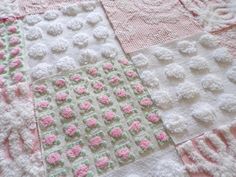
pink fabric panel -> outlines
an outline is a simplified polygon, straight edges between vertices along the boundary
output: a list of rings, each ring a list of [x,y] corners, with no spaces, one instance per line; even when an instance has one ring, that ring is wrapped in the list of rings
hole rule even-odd
[[[124,49],[128,53],[133,52],[139,49],[148,47],[156,44],[169,42],[176,39],[188,36],[201,31],[201,26],[197,23],[189,12],[187,12],[178,0],[165,1],[161,0],[101,0],[107,14],[113,26],[114,30]]]

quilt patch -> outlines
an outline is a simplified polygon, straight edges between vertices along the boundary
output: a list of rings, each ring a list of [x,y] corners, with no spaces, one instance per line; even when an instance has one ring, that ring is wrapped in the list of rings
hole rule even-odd
[[[122,59],[118,62],[114,61],[104,62],[94,66],[84,67],[77,71],[69,73],[65,75],[58,75],[42,80],[37,81],[33,84],[33,88],[35,96],[35,105],[36,115],[39,125],[44,157],[47,165],[47,171],[50,176],[95,176],[133,161],[156,150],[164,148],[169,145],[170,139],[164,130],[157,110],[147,91],[143,86],[133,66],[126,59]]]
[[[235,60],[227,48],[219,45],[219,41],[215,36],[208,34],[199,34],[194,36],[163,45],[159,46],[155,46],[132,53],[132,60],[134,64],[139,70],[140,76],[144,82],[145,86],[149,87],[150,92],[153,99],[161,111],[161,115],[165,126],[168,130],[176,144],[200,134],[212,128],[231,121],[235,117],[236,111],[235,91],[236,87],[235,82],[236,77],[235,72]]]

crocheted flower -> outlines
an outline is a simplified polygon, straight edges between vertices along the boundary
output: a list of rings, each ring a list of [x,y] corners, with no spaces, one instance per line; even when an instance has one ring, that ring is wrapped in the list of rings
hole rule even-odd
[[[35,87],[35,92],[39,93],[40,94],[45,94],[47,92],[47,88],[46,85],[39,85]]]
[[[121,80],[120,79],[118,76],[113,76],[109,79],[109,83],[114,86],[119,84]]]
[[[140,94],[144,92],[144,88],[142,84],[138,83],[133,86],[134,91],[136,94]]]
[[[40,119],[40,124],[45,128],[46,128],[50,126],[54,123],[54,118],[53,120],[52,116],[46,116]]]
[[[21,65],[22,64],[20,59],[18,58],[15,59],[10,62],[9,68],[10,67],[12,69],[14,69],[20,67]]]
[[[0,74],[4,73],[5,71],[5,66],[4,65],[0,65]]]
[[[112,121],[115,117],[116,116],[114,112],[112,111],[108,111],[104,113],[104,118],[108,121]]]
[[[37,106],[39,109],[44,109],[48,108],[49,104],[49,102],[47,101],[42,101],[38,103]]]
[[[103,69],[106,71],[110,71],[113,70],[113,64],[111,63],[106,63],[103,65]]]
[[[82,149],[81,149],[80,145],[75,145],[75,146],[68,150],[66,153],[69,158],[74,158],[78,157],[81,153]]]
[[[11,57],[14,57],[20,53],[20,48],[13,48],[10,52]]]
[[[63,92],[60,92],[56,94],[56,101],[61,102],[63,102],[67,100],[68,94],[67,94]]]
[[[159,122],[160,118],[154,113],[150,113],[147,117],[147,120],[153,123],[155,123]]]
[[[77,87],[75,90],[76,93],[80,95],[86,94],[87,92],[86,88],[82,86],[81,87]]]
[[[94,77],[97,76],[98,71],[97,68],[93,67],[93,68],[88,69],[87,73],[88,71],[88,75],[89,74]]]
[[[86,125],[90,128],[95,128],[97,125],[97,119],[93,118],[88,118],[86,121]]]
[[[95,82],[93,85],[93,88],[100,91],[104,88],[104,84],[103,83],[98,81],[99,82]]]
[[[101,104],[105,105],[109,105],[110,103],[110,99],[107,95],[103,95],[99,97],[98,100]]]
[[[88,101],[86,101],[80,104],[80,109],[82,110],[89,111],[92,107],[91,103]]]
[[[169,139],[167,134],[163,131],[155,135],[155,138],[159,141],[164,142],[168,140]]]
[[[77,127],[73,124],[72,124],[68,125],[68,126],[65,130],[65,134],[71,137],[75,135],[77,132]]]
[[[8,30],[8,32],[12,33],[16,33],[17,31],[17,27],[15,26],[9,26],[7,30]]]
[[[71,75],[70,80],[77,82],[81,81],[81,76],[78,74],[72,76]]]
[[[116,138],[120,138],[121,137],[123,132],[121,128],[117,127],[116,127],[112,129],[109,133],[111,137]]]
[[[140,132],[141,128],[141,122],[139,121],[133,121],[129,127],[129,131],[130,130],[136,133]]]
[[[96,136],[92,138],[89,140],[89,145],[94,148],[96,148],[102,144],[102,138],[100,136]]]
[[[63,118],[68,119],[72,118],[74,114],[73,115],[73,111],[70,107],[67,107],[63,108],[60,112],[60,114]]]
[[[54,165],[58,164],[61,160],[61,155],[57,152],[53,153],[52,153],[47,156],[47,159],[46,159],[49,164]]]
[[[115,95],[120,98],[124,98],[128,95],[127,94],[125,90],[126,89],[118,89],[115,94],[117,94]]]
[[[140,105],[146,107],[152,106],[153,104],[153,102],[150,98],[146,97],[144,98],[142,98],[140,102]]]
[[[121,108],[123,112],[127,114],[131,114],[133,112],[133,108],[130,104],[126,104],[128,105],[125,105]]]
[[[103,157],[99,158],[96,162],[96,167],[100,169],[104,169],[108,167],[109,163],[109,158],[107,157]]]
[[[129,65],[129,61],[126,59],[122,59],[118,60],[119,62],[120,63],[124,65]]]
[[[137,77],[137,73],[133,71],[129,71],[125,72],[125,74],[128,78],[133,79]]]
[[[21,82],[22,81],[24,77],[23,73],[19,72],[18,72],[14,74],[12,78],[12,80],[16,83]]]
[[[55,81],[55,85],[60,88],[64,87],[66,85],[65,80],[61,79],[59,79]]]
[[[146,150],[150,148],[151,144],[151,142],[149,140],[145,139],[144,139],[140,141],[138,145],[138,146],[144,150]]]
[[[122,159],[123,160],[128,160],[130,156],[130,149],[126,147],[122,148],[116,151],[116,156]]]
[[[56,141],[57,140],[57,136],[53,134],[52,135],[48,135],[44,137],[43,143],[49,146],[53,145]]]
[[[75,176],[76,177],[86,177],[89,171],[89,166],[87,165],[83,164],[78,168],[76,169],[74,174]]]

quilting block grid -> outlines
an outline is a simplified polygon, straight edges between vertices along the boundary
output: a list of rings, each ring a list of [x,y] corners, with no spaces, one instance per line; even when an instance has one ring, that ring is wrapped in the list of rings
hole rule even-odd
[[[200,33],[194,36],[159,46],[155,46],[132,53],[132,60],[134,64],[138,69],[140,76],[149,90],[153,99],[158,107],[165,127],[167,128],[175,143],[180,143],[196,136],[212,128],[217,127],[223,123],[231,122],[235,116],[236,112],[235,105],[236,105],[235,98],[235,60],[227,48],[219,45],[219,39],[209,34]]]
[[[25,74],[26,72],[26,68],[27,68],[24,62],[25,58],[24,53],[24,42],[22,38],[21,24],[20,21],[15,20],[11,20],[4,23],[0,23],[0,88],[7,86],[13,85],[17,83],[26,81],[27,77]]]
[[[62,75],[58,75],[45,79],[37,81],[33,84],[33,88],[35,97],[35,105],[36,115],[39,126],[44,158],[49,176],[95,176],[124,165],[133,161],[156,150],[160,150],[170,145],[171,141],[163,129],[161,121],[158,115],[158,111],[150,97],[147,91],[143,86],[134,67],[130,63],[127,59],[122,59],[118,61],[111,61],[101,62],[97,65],[84,67],[77,71]]]

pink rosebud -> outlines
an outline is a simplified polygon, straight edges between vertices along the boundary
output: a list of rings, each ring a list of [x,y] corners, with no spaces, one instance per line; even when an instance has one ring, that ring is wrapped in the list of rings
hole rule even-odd
[[[138,94],[143,93],[144,89],[143,85],[138,83],[139,84],[135,84],[133,87],[135,93]]]
[[[81,76],[78,74],[72,76],[69,78],[73,81],[77,82],[81,81]]]
[[[21,60],[18,58],[15,59],[10,62],[10,66],[8,66],[12,69],[16,68],[20,66],[21,66]]]
[[[57,152],[53,153],[52,153],[48,155],[47,159],[46,159],[49,164],[54,165],[55,165],[60,162],[61,158],[61,155]]]
[[[121,128],[117,127],[116,127],[112,129],[109,134],[114,138],[120,138],[122,136],[122,132]]]
[[[154,113],[150,113],[147,117],[147,120],[153,123],[155,123],[159,122],[160,118]]]
[[[75,177],[86,177],[88,173],[89,169],[89,167],[87,165],[83,164],[79,167],[79,168],[75,170],[75,175],[74,173]]]
[[[4,48],[4,43],[1,39],[0,42],[0,48]]]
[[[71,137],[75,135],[77,131],[77,127],[73,124],[71,124],[66,128],[65,133],[65,134]]]
[[[129,158],[130,154],[130,149],[126,147],[125,147],[123,148],[122,148],[116,151],[116,156],[122,159],[123,160],[127,160]]]
[[[43,143],[47,145],[51,145],[50,146],[54,144],[56,142],[57,136],[53,134],[52,135],[48,135],[44,138]]]
[[[115,117],[115,113],[112,111],[108,111],[104,113],[104,118],[108,121],[112,121]]]
[[[133,111],[133,107],[130,105],[128,104],[122,107],[122,111],[127,114],[131,114]]]
[[[116,92],[116,96],[121,97],[119,98],[123,98],[127,96],[127,94],[125,90],[123,89],[118,89]]]
[[[76,93],[80,95],[85,94],[87,93],[86,88],[82,86],[83,87],[77,87],[75,90]]]
[[[17,83],[22,81],[24,76],[21,72],[17,72],[19,73],[15,73],[12,78],[14,82],[16,82]]]
[[[114,85],[118,85],[120,82],[121,81],[119,77],[115,76],[112,76],[109,81],[110,84]]]
[[[90,74],[92,76],[96,76],[98,71],[97,70],[95,67],[93,68],[88,69],[88,74]]]
[[[0,66],[0,74],[4,73],[5,69],[5,66],[1,65]]]
[[[73,111],[70,107],[66,107],[62,109],[60,113],[62,117],[66,118],[64,119],[69,119],[73,117]]]
[[[55,85],[60,88],[64,87],[66,85],[65,80],[61,79],[59,79],[55,81]]]
[[[81,152],[81,148],[80,145],[77,145],[68,150],[66,154],[67,154],[67,156],[71,158],[75,158],[79,156]]]
[[[104,169],[108,167],[109,162],[109,158],[107,157],[102,157],[96,161],[96,167],[100,169]]]
[[[140,104],[142,106],[148,107],[153,105],[153,103],[151,99],[146,97],[146,98],[141,99]]]
[[[141,124],[140,121],[136,121],[132,122],[132,123],[129,128],[129,130],[133,131],[137,133],[140,132],[141,128]]]
[[[93,84],[93,88],[98,90],[102,90],[104,88],[104,84],[98,81],[99,82],[96,82]]]
[[[168,135],[163,131],[155,135],[156,139],[162,142],[169,140],[168,139]]]
[[[133,78],[137,77],[137,73],[133,71],[129,71],[125,72],[126,76],[133,79]]]
[[[141,140],[139,143],[139,148],[140,146],[143,150],[147,150],[150,146],[151,144],[149,140],[145,139]]]
[[[9,44],[12,46],[14,46],[20,43],[20,42],[19,38],[14,36],[15,37],[11,37],[9,41]]]
[[[46,85],[39,85],[35,87],[35,92],[39,93],[40,94],[45,94],[47,92],[47,88]]]
[[[86,125],[90,128],[95,128],[97,125],[97,119],[93,118],[90,118],[86,120]]]
[[[12,33],[16,33],[17,31],[17,27],[15,26],[9,26],[8,28],[8,32]]]
[[[107,71],[111,71],[113,68],[113,64],[111,63],[106,63],[103,65],[103,69]]]
[[[15,48],[11,50],[10,53],[11,57],[14,57],[20,53],[20,49],[19,48]]]
[[[101,104],[105,105],[109,105],[110,104],[110,100],[108,96],[107,95],[104,95],[100,96],[98,100]]]
[[[92,106],[90,102],[88,101],[86,101],[80,104],[80,109],[83,110],[87,111],[91,109]]]
[[[38,103],[38,107],[41,108],[46,109],[44,108],[48,108],[49,104],[49,102],[47,101],[42,101]]]
[[[96,136],[92,138],[89,140],[89,145],[93,147],[97,147],[101,145],[102,141],[102,138],[100,136]]]
[[[60,92],[56,94],[56,100],[62,102],[67,100],[68,94],[67,94],[63,92]]]
[[[129,65],[129,61],[128,60],[124,58],[125,59],[120,59],[119,62],[120,63],[124,65]]]
[[[0,51],[0,58],[1,60],[5,58],[5,54],[4,51]]]
[[[47,116],[43,117],[40,121],[41,125],[45,128],[49,127],[50,126],[54,123],[54,121],[52,117],[53,116]]]

